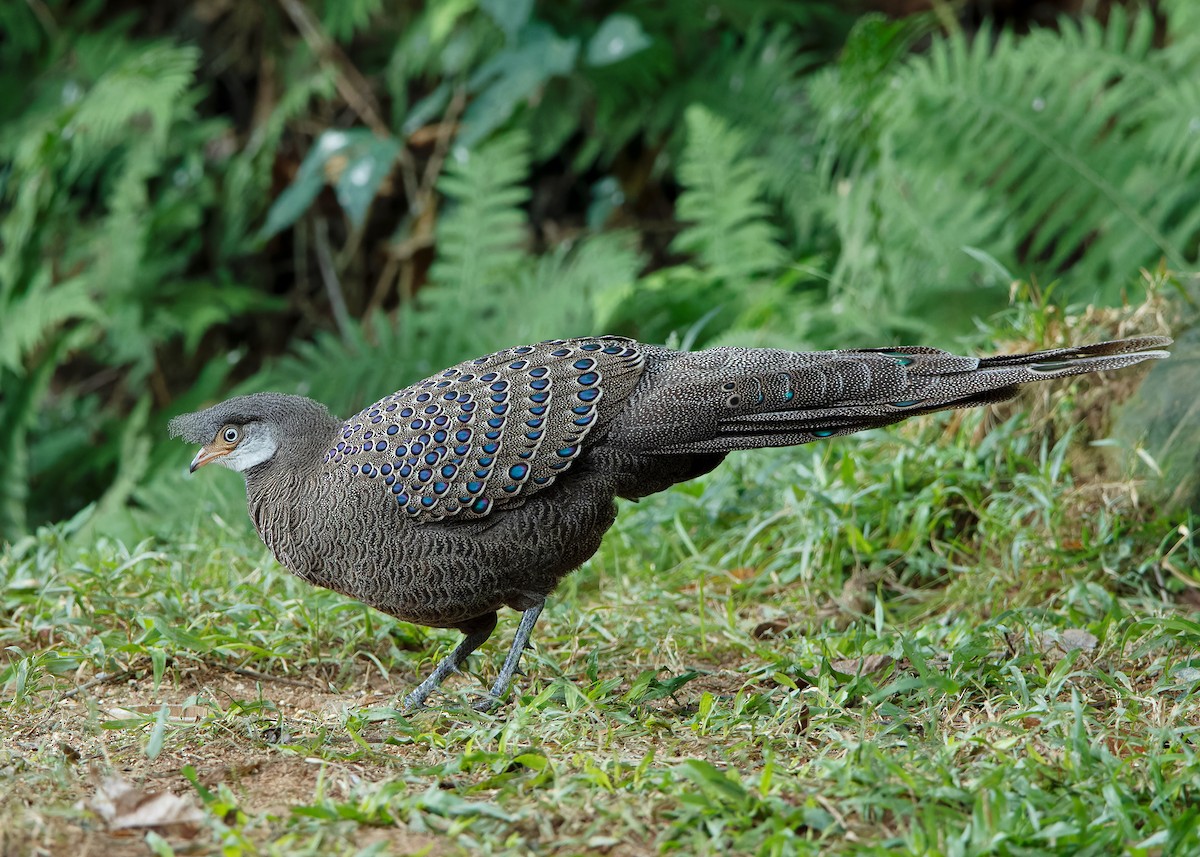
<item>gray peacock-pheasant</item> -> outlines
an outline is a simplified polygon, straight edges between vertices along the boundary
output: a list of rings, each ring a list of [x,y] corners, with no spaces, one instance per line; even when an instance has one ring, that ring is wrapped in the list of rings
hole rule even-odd
[[[715,469],[729,451],[800,444],[887,425],[918,414],[1003,401],[1015,395],[1022,384],[1124,367],[1165,356],[1169,338],[1149,336],[1028,354],[977,359],[926,347],[796,353],[776,350],[725,348],[683,353],[619,337],[603,336],[521,346],[469,361],[385,397],[346,421],[336,419],[319,402],[273,392],[241,396],[170,421],[171,434],[201,445],[190,470],[215,461],[245,475],[250,516],[260,536],[282,565],[311,584],[327,587],[407,622],[460,629],[464,639],[405,700],[415,708],[493,632],[501,607],[524,611],[512,644],[484,706],[494,705],[505,696],[543,605],[560,580],[594,554],[617,513],[615,498],[637,499]]]

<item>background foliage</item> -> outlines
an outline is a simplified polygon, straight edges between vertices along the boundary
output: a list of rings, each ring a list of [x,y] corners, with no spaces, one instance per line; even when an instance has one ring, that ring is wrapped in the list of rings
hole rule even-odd
[[[1200,625],[1195,348],[1184,288],[1200,253],[1200,7],[1192,0],[1117,3],[1112,0],[543,0],[15,0],[0,12],[0,853],[441,854],[1192,854],[1200,852]],[[809,348],[924,342],[967,350],[1018,349],[1169,330],[1177,339],[1172,359],[1151,367],[1034,388],[1013,404],[924,418],[849,441],[733,456],[713,473],[624,508],[601,549],[550,601],[510,706],[484,716],[468,704],[492,680],[511,620],[426,711],[407,717],[396,698],[457,643],[457,632],[412,627],[286,573],[252,533],[235,473],[183,480],[188,451],[165,438],[165,419],[239,391],[277,389],[310,394],[344,413],[460,359],[524,341],[601,330],[687,347],[724,343]],[[96,770],[185,800],[197,821],[108,833]],[[1154,485],[1171,487],[1180,503],[1156,503]]]
[[[178,455],[161,448],[163,418],[242,386],[306,391],[343,412],[451,361],[517,341],[603,330],[696,346],[721,340],[815,348],[896,341],[945,343],[973,331],[973,317],[1003,307],[1014,278],[1057,284],[1052,300],[1117,302],[1136,291],[1140,265],[1194,266],[1199,232],[1200,15],[1192,2],[1093,6],[1090,14],[1004,19],[967,4],[897,18],[833,2],[710,2],[699,15],[687,4],[475,0],[133,4],[48,2],[4,4],[0,88],[0,535],[10,538],[99,501],[100,512],[140,528],[139,507],[169,514]]]

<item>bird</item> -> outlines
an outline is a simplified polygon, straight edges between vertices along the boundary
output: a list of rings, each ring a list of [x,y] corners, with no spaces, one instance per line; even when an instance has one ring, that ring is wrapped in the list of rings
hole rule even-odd
[[[600,335],[517,346],[471,359],[383,397],[348,419],[337,419],[324,405],[305,397],[275,392],[246,394],[169,420],[169,434],[200,446],[188,470],[215,463],[244,474],[249,515],[262,540],[283,567],[308,583],[333,590],[406,622],[461,631],[462,639],[405,698],[406,711],[424,707],[430,694],[493,634],[502,607],[520,611],[521,619],[497,678],[475,707],[486,711],[505,700],[546,599],[562,579],[592,556],[617,515],[616,498],[636,500],[714,470],[731,451],[798,445],[881,427],[921,414],[1010,400],[1024,384],[1120,368],[1168,356],[1169,337],[1145,336],[1005,356],[969,357],[925,346],[803,352],[729,347],[683,352],[618,336]]]

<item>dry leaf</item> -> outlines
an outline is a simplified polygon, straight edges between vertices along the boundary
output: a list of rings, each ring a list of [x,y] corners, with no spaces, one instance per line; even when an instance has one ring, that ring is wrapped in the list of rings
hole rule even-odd
[[[878,654],[872,654],[857,658],[846,658],[836,659],[830,662],[831,668],[837,672],[854,676],[871,674],[880,670],[891,664],[894,660],[890,655]]]
[[[752,631],[752,636],[757,639],[765,639],[775,637],[790,626],[790,621],[785,617],[777,617],[773,619],[759,623]]]
[[[206,717],[208,711],[207,707],[194,705],[184,706],[176,704],[167,704],[168,711],[167,722],[181,724],[199,723]],[[105,709],[110,716],[120,719],[131,719],[141,716],[157,716],[163,704],[137,704],[127,706],[113,706]]]
[[[726,592],[730,590],[734,583],[753,579],[760,571],[754,567],[737,567],[706,576],[705,580],[694,580],[689,582],[682,587],[681,591],[689,593],[699,591],[702,587],[717,592]]]
[[[1049,631],[1043,631],[1036,635],[1037,646],[1041,652],[1048,653],[1053,651],[1066,652],[1077,649],[1087,652],[1094,650],[1099,641],[1097,637],[1084,629],[1070,628],[1061,632]]]
[[[1182,666],[1173,671],[1172,676],[1183,683],[1194,682],[1200,680],[1200,669],[1190,666]]]
[[[179,836],[192,837],[198,832],[198,824],[203,818],[203,813],[188,800],[177,796],[170,792],[148,793],[117,776],[104,778],[91,802],[92,809],[114,830],[135,828],[150,829]]]
[[[807,703],[803,703],[800,708],[797,715],[797,724],[795,730],[796,734],[802,734],[808,731],[811,721],[811,714],[810,709]]]
[[[1063,631],[1060,640],[1060,645],[1064,650],[1079,649],[1089,652],[1093,650],[1099,642],[1097,637],[1084,629],[1071,628]]]

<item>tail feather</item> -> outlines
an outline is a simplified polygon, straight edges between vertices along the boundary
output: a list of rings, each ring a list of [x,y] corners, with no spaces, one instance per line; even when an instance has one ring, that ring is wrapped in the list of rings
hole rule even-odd
[[[635,435],[658,437],[657,452],[720,452],[761,447],[796,445],[892,424],[918,414],[983,405],[1010,399],[1026,384],[1093,372],[1114,370],[1170,355],[1161,349],[1172,341],[1166,337],[1146,336],[1079,347],[984,358],[963,357],[928,347],[799,353],[759,350],[721,350],[721,361],[714,366],[713,351],[696,355],[706,377],[698,379],[696,371],[688,372],[687,355],[681,355],[681,365],[636,410],[652,418]],[[698,409],[705,418],[696,419]]]
[[[1133,361],[1122,365],[1130,365],[1145,359],[1165,358],[1168,353],[1155,350],[1164,348],[1172,343],[1172,338],[1161,336],[1143,336],[1109,341],[1071,348],[1050,349],[1032,353],[989,357],[980,360],[980,368],[989,368],[1008,365],[1023,365],[1061,360],[1085,360],[1101,357],[1136,357]]]

